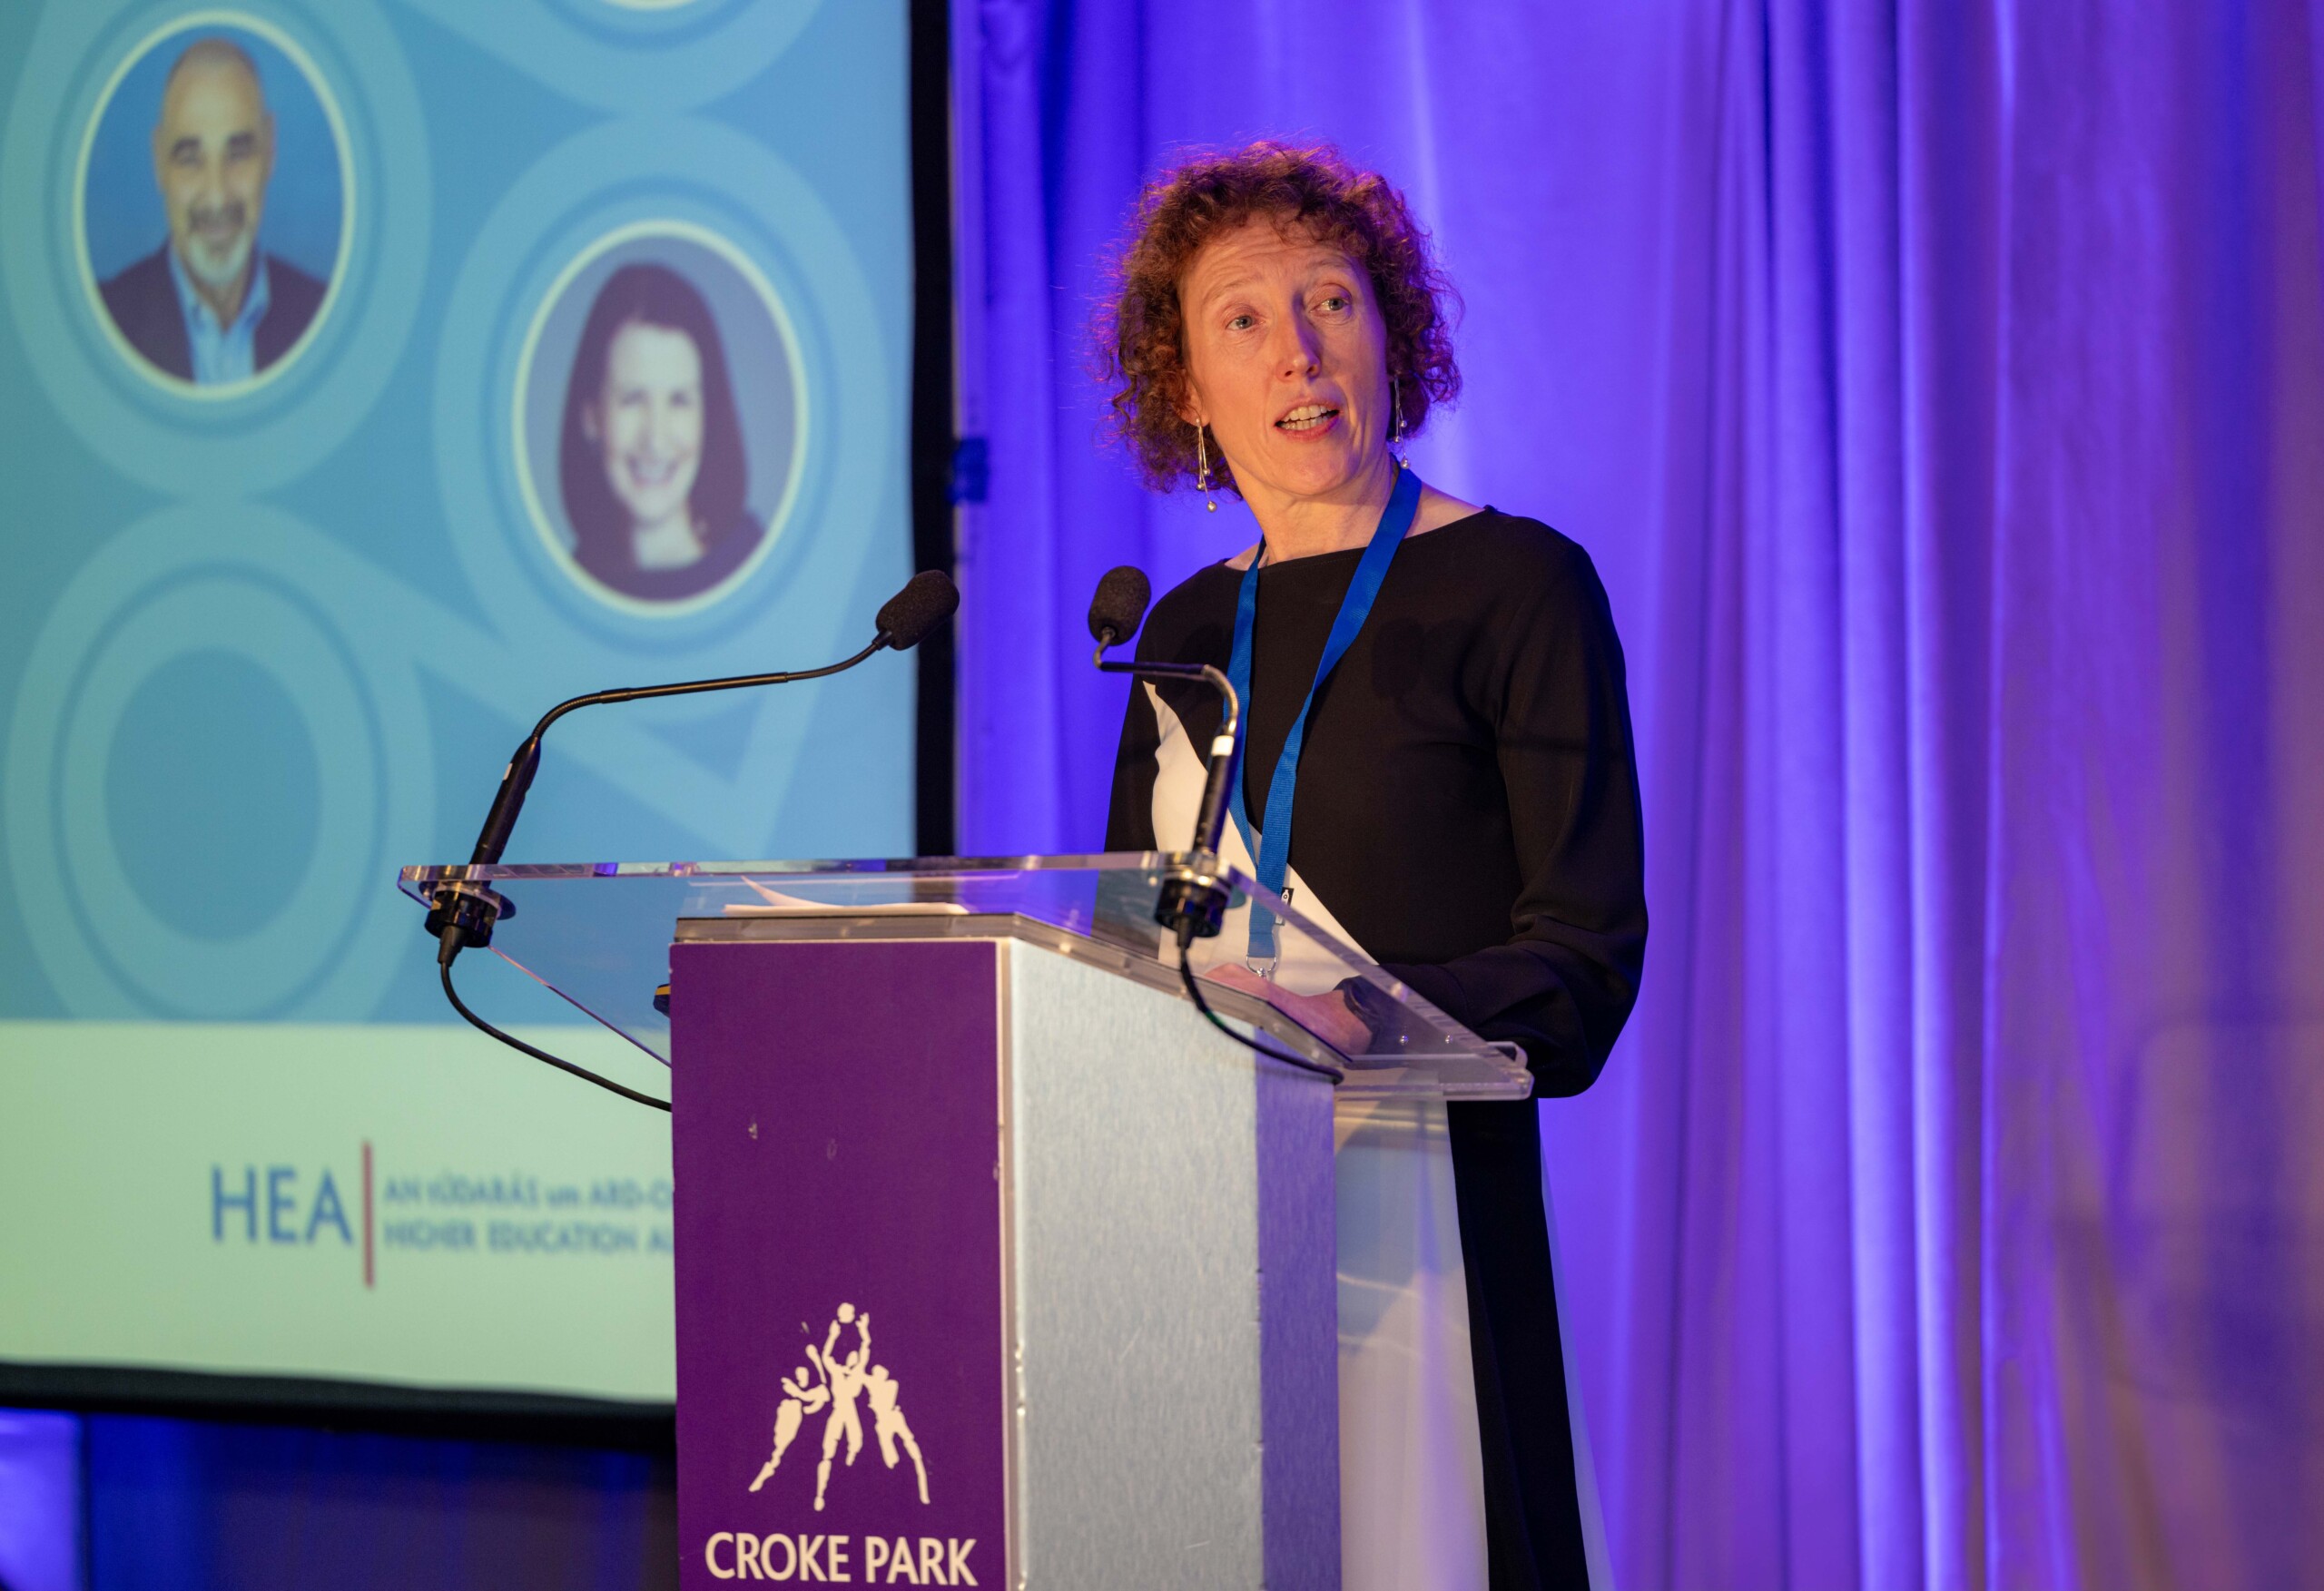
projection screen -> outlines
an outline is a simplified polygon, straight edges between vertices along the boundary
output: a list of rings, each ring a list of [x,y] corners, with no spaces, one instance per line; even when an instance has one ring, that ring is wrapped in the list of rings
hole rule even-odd
[[[0,477],[8,483],[0,549],[0,1370],[20,1399],[67,1371],[173,1372],[657,1406],[672,1398],[669,1123],[491,1045],[445,1008],[418,910],[393,888],[399,863],[464,858],[508,752],[540,710],[581,689],[820,663],[852,652],[912,565],[908,462],[914,286],[905,0],[308,0],[205,7],[55,0],[0,9],[0,62],[11,63],[0,154]],[[892,654],[828,683],[580,715],[559,727],[508,860],[902,855],[913,850],[913,667]],[[639,1087],[665,1090],[668,1077],[486,956],[461,963],[475,1003]]]

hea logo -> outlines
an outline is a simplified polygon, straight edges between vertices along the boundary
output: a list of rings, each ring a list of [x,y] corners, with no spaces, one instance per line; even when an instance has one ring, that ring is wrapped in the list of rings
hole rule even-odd
[[[334,1238],[351,1248],[357,1241],[332,1172],[327,1167],[310,1183],[294,1165],[242,1166],[238,1176],[217,1164],[211,1171],[211,1213],[213,1242],[225,1242],[233,1234],[249,1243],[308,1244]]]
[[[376,1275],[371,1144],[367,1141],[361,1144],[360,1175],[342,1195],[342,1179],[330,1165],[311,1174],[296,1164],[212,1164],[209,1182],[209,1212],[212,1245],[331,1246],[360,1249],[364,1287],[374,1287]]]

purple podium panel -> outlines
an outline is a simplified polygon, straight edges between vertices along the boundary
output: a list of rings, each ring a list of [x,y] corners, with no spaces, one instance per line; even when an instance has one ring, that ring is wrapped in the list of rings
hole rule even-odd
[[[920,1586],[1009,1584],[1009,1458],[1003,1243],[1001,948],[990,940],[680,943],[671,954],[681,1585],[692,1591],[736,1579]]]

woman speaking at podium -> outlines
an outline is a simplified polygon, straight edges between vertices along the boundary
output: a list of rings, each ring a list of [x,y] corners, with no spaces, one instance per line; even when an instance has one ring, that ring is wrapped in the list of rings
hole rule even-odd
[[[1141,658],[1215,663],[1246,684],[1246,753],[1230,848],[1280,862],[1282,892],[1474,1032],[1522,1045],[1540,1095],[1572,1095],[1595,1079],[1636,998],[1646,936],[1640,811],[1620,650],[1602,587],[1585,552],[1543,523],[1462,501],[1420,482],[1398,453],[1458,386],[1446,318],[1447,286],[1397,191],[1334,154],[1265,142],[1179,165],[1145,192],[1099,336],[1119,428],[1152,486],[1239,496],[1263,538],[1234,559],[1203,569],[1157,602],[1138,649]],[[1485,1574],[1493,1588],[1590,1585],[1595,1487],[1577,1454],[1558,1321],[1535,1106],[1528,1101],[1446,1106],[1475,1407],[1474,1430],[1432,1429],[1424,1410],[1343,1430],[1344,1563],[1352,1582],[1376,1554]],[[1192,810],[1218,708],[1206,692],[1136,687],[1118,753],[1108,849],[1158,850],[1155,813]],[[1276,999],[1325,1036],[1361,1034],[1363,1012],[1338,992]],[[1438,1499],[1417,1550],[1365,1517],[1376,1501],[1408,1507],[1415,1488]]]

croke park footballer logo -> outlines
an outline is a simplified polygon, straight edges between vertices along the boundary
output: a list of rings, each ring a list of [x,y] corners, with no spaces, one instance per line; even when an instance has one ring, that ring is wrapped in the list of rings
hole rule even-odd
[[[807,1364],[797,1366],[780,1380],[783,1396],[775,1411],[773,1451],[748,1487],[755,1494],[776,1474],[812,1415],[822,1417],[813,1501],[815,1510],[823,1511],[834,1459],[844,1445],[843,1465],[852,1467],[864,1443],[863,1419],[867,1407],[884,1467],[893,1470],[906,1455],[916,1471],[919,1500],[924,1507],[930,1499],[926,1465],[900,1402],[900,1385],[885,1366],[872,1361],[872,1315],[842,1301],[819,1350],[810,1341],[804,1350]]]

